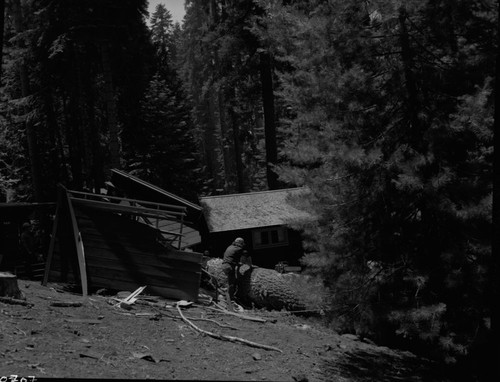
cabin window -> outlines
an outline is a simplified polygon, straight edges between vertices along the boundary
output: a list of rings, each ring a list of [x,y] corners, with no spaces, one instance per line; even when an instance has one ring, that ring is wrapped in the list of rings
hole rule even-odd
[[[282,227],[273,227],[271,228],[261,229],[253,231],[253,248],[256,249],[269,247],[282,246],[288,245],[288,239],[287,232],[286,228]]]

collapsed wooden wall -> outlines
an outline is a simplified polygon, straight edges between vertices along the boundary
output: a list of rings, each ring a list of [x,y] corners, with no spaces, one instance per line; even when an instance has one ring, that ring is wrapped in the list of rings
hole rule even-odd
[[[146,293],[176,299],[196,300],[198,293],[201,276],[201,254],[192,252],[181,251],[158,241],[160,233],[155,228],[139,222],[128,214],[102,210],[70,198],[65,201],[71,203],[77,227],[69,227],[79,232],[83,246],[87,282],[89,288],[103,288],[132,291],[140,286],[147,285]],[[59,219],[62,226],[57,230],[58,244],[54,251],[49,267],[48,277],[51,281],[66,280],[80,281],[80,274],[74,237],[79,236],[70,234],[68,225],[75,225],[66,215],[72,212],[65,208],[62,200]]]

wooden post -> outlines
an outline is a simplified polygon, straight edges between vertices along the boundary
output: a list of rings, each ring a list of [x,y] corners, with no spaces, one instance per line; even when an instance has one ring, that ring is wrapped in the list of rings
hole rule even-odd
[[[57,233],[59,217],[60,213],[60,199],[59,197],[56,209],[51,238],[47,257],[45,267],[44,277],[42,283],[45,287],[47,284],[54,250],[56,237]]]
[[[180,227],[178,249],[181,250],[182,242],[183,227],[184,221],[184,216],[183,214],[180,218]]]
[[[77,222],[73,207],[71,201],[69,197],[66,192],[66,199],[68,204],[70,217],[71,219],[74,241],[76,248],[78,259],[80,273],[80,277],[82,292],[83,297],[87,297],[88,293],[87,277],[86,272],[86,266],[84,250],[83,243],[81,235],[79,231]]]

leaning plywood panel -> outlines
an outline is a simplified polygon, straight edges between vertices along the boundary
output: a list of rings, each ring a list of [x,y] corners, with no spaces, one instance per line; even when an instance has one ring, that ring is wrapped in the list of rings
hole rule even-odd
[[[129,289],[136,288],[142,285],[148,285],[148,291],[165,297],[196,300],[198,293],[201,274],[201,263],[202,255],[198,253],[180,251],[168,246],[162,245],[158,240],[158,231],[151,227],[136,221],[127,216],[120,216],[119,214],[96,210],[82,206],[75,206],[75,213],[81,232],[86,255],[89,282],[92,287],[102,287],[114,289],[122,289],[127,284]]]

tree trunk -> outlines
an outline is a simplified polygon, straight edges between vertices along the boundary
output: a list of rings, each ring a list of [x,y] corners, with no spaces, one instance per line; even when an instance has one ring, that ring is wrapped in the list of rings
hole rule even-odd
[[[2,85],[2,76],[3,70],[2,72],[3,54],[4,36],[5,14],[5,0],[0,0],[0,88]]]
[[[215,0],[209,0],[209,14],[211,21],[213,25],[217,25],[219,19],[217,5]]]
[[[406,25],[407,13],[405,7],[401,6],[399,9],[400,39],[401,49],[401,58],[402,58],[406,92],[406,111],[407,111],[410,124],[410,129],[408,133],[412,147],[422,152],[422,146],[423,142],[420,121],[418,116],[419,104],[416,81],[412,68],[413,68],[413,54],[411,50],[410,42],[408,32]]]
[[[32,180],[34,195],[34,200],[38,202],[42,200],[43,196],[42,189],[42,178],[41,163],[38,151],[38,147],[36,133],[30,116],[29,115],[29,110],[25,108],[26,119],[25,121],[28,150],[30,159]],[[30,86],[27,66],[23,58],[21,61],[19,68],[19,72],[21,87],[21,95],[23,98],[30,96]],[[14,27],[17,34],[20,34],[24,32],[22,11],[21,7],[20,0],[13,0],[12,7],[14,23]],[[18,41],[18,45],[20,49],[24,49],[24,43],[21,38]]]
[[[22,293],[19,289],[16,276],[10,273],[6,272],[0,272],[0,297],[10,297],[16,299],[22,299],[23,297]]]
[[[223,173],[222,165],[220,160],[221,154],[219,148],[219,144],[220,132],[217,128],[216,105],[216,97],[209,95],[207,100],[208,106],[208,121],[207,128],[203,130],[204,138],[202,142],[204,149],[205,157],[205,161],[210,175],[213,179],[215,188],[220,190],[223,186],[223,183],[221,174]],[[212,90],[211,94],[215,94]]]
[[[80,151],[79,136],[79,128],[80,124],[78,116],[77,104],[75,100],[77,96],[75,94],[75,86],[69,100],[63,99],[63,112],[65,124],[65,134],[68,146],[72,181],[70,184],[72,189],[81,190],[83,187],[83,174],[81,160],[82,156]]]
[[[225,173],[225,191],[231,193],[236,192],[237,188],[236,189],[237,182],[236,178],[235,157],[233,141],[231,131],[232,130],[229,125],[227,116],[230,106],[225,105],[228,101],[225,96],[225,90],[223,86],[219,90],[219,115],[221,135],[221,140],[223,156],[223,160]]]
[[[240,123],[238,115],[235,111],[233,105],[229,101],[227,108],[229,117],[231,122],[232,130],[233,151],[235,167],[236,183],[236,190],[240,193],[245,192],[245,183],[243,173],[243,164],[241,154],[241,146],[240,132],[239,125]],[[233,87],[230,91],[229,97],[232,101],[236,100],[236,95]]]
[[[113,87],[111,60],[110,48],[107,42],[103,42],[101,45],[101,49],[104,83],[104,90],[107,109],[107,117],[109,133],[109,139],[110,161],[111,167],[119,169],[120,167],[120,147],[119,132],[115,94]]]
[[[85,121],[84,136],[84,145],[85,149],[87,166],[86,170],[88,185],[95,192],[99,193],[100,189],[104,187],[104,162],[99,137],[100,135],[95,116],[95,96],[92,84],[92,79],[96,76],[88,63],[80,67],[79,84],[81,88],[81,95],[80,100],[81,105],[80,109],[85,112],[82,119]]]
[[[260,55],[260,75],[262,92],[262,96],[264,115],[265,135],[266,157],[266,169],[268,188],[271,190],[279,188],[278,175],[273,171],[272,166],[277,164],[277,148],[276,129],[275,116],[274,97],[272,71],[271,57],[268,52],[262,52]]]
[[[500,227],[500,124],[500,7],[499,5],[497,20],[497,50],[494,94],[495,98],[494,127],[493,190],[493,200],[492,217],[493,221],[492,238],[492,257],[489,281],[490,279],[491,295],[489,296],[491,313],[491,331],[490,342],[492,349],[488,349],[487,353],[491,355],[491,359],[487,360],[487,365],[490,365],[493,370],[489,373],[491,380],[500,380],[500,272],[500,235],[497,234]]]
[[[247,265],[242,265],[238,271],[236,296],[241,301],[247,304],[260,308],[279,310],[285,309],[290,311],[305,310],[304,304],[299,300],[290,283],[284,276],[275,270],[256,267],[250,267]],[[225,277],[222,268],[222,259],[210,259],[207,263],[206,267],[208,272],[216,278],[220,286],[225,286]]]

